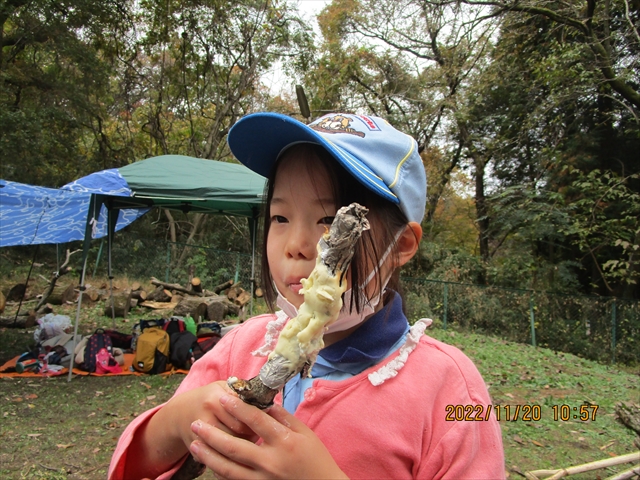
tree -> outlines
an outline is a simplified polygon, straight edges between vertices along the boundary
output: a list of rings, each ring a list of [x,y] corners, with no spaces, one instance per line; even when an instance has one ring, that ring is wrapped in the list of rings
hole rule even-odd
[[[114,56],[118,50],[123,33],[131,27],[128,0],[105,2],[93,0],[52,0],[41,2],[27,2],[23,0],[7,0],[0,3],[0,152],[2,159],[2,177],[13,180],[55,186],[70,180],[86,162],[80,144],[84,132],[97,123],[104,122],[106,115],[104,101],[107,97]]]
[[[476,197],[480,230],[486,231],[487,218],[482,202],[485,158],[473,144],[468,132],[464,111],[466,90],[483,67],[493,27],[477,28],[478,10],[453,6],[435,6],[415,0],[391,1],[351,1],[337,0],[324,10],[319,21],[324,40],[320,48],[316,65],[305,75],[305,83],[312,94],[312,111],[319,113],[327,110],[344,109],[352,111],[360,110],[385,117],[393,124],[416,138],[425,156],[439,159],[438,165],[429,165],[429,193],[426,223],[430,222],[454,171],[468,160],[476,166],[479,192]],[[481,244],[482,255],[486,256],[485,240]]]

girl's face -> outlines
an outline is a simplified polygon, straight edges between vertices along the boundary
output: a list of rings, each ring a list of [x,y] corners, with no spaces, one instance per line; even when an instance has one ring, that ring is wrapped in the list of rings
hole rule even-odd
[[[283,158],[279,163],[273,187],[273,197],[270,204],[270,223],[266,248],[270,272],[276,287],[287,300],[299,308],[304,299],[300,292],[302,287],[301,279],[309,276],[315,265],[317,253],[316,246],[321,236],[331,224],[337,210],[330,185],[326,177],[326,172],[322,166],[312,158],[306,158],[295,151]]]

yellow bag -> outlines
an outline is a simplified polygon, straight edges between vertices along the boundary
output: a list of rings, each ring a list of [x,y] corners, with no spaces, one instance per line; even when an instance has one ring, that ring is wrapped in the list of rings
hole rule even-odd
[[[170,342],[169,335],[160,327],[151,327],[143,330],[137,340],[136,350],[133,363],[133,368],[143,373],[154,374],[162,373],[171,368],[169,360]]]

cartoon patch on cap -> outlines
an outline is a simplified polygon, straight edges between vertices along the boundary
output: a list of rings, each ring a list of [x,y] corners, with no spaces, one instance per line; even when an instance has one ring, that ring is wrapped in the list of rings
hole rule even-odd
[[[324,118],[318,123],[314,125],[310,125],[311,128],[322,133],[329,133],[333,134],[338,133],[345,133],[354,135],[365,138],[365,133],[351,128],[351,119],[342,115],[336,115]]]

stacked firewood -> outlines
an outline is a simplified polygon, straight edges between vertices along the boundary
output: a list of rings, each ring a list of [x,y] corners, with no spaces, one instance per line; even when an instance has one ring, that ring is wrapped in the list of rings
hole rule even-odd
[[[227,316],[235,316],[244,317],[244,307],[251,301],[251,294],[242,288],[239,283],[235,283],[231,280],[216,286],[209,290],[203,288],[201,280],[197,277],[192,278],[188,285],[184,286],[179,284],[163,282],[152,276],[150,282],[156,289],[148,293],[135,284],[130,289],[119,292],[113,296],[113,301],[106,300],[104,313],[106,316],[125,317],[130,309],[135,306],[158,310],[171,310],[171,315],[182,316],[191,316],[196,322],[207,320],[220,322]]]

